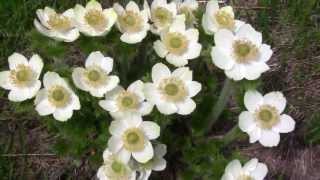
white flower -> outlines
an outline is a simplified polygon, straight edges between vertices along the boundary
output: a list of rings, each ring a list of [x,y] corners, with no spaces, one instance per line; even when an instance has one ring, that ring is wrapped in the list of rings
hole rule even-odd
[[[244,79],[250,80],[254,80],[260,77],[263,72],[269,70],[269,66],[265,63],[271,58],[273,52],[270,47],[270,46],[266,44],[262,44],[262,37],[261,33],[254,30],[251,25],[245,24],[237,31],[235,35],[230,31],[225,29],[220,30],[216,33],[214,38],[215,42],[215,47],[212,48],[211,55],[214,64],[225,71],[226,76],[236,81]]]
[[[117,119],[124,118],[134,115],[143,116],[148,114],[151,113],[151,112],[153,108],[153,104],[150,103],[145,101],[145,99],[143,91],[144,85],[142,81],[138,80],[134,82],[125,90],[120,85],[110,92],[105,95],[106,99],[99,102],[99,105],[104,109],[108,111],[109,111],[113,118]]]
[[[80,110],[80,103],[78,97],[71,89],[65,80],[56,73],[54,72],[48,72],[44,74],[43,80],[44,88],[40,90],[37,94],[35,101],[36,109],[40,116],[44,116],[52,114],[55,119],[59,121],[65,121],[71,118],[74,110]]]
[[[0,72],[0,87],[10,91],[7,98],[11,101],[18,102],[33,98],[39,90],[41,86],[41,81],[38,79],[41,73],[43,67],[43,63],[41,58],[37,55],[32,56],[29,61],[22,55],[18,53],[14,53],[8,58],[9,66],[10,71],[4,71]]]
[[[145,38],[150,27],[148,23],[148,9],[140,10],[138,6],[134,1],[131,1],[127,4],[125,10],[120,4],[116,3],[115,3],[113,7],[116,12],[118,16],[117,23],[118,29],[123,33],[120,38],[121,40],[122,41],[130,44],[134,44],[140,42]]]
[[[108,142],[108,147],[111,152],[118,155],[122,162],[129,162],[131,155],[132,155],[134,159],[141,163],[145,163],[154,157],[154,150],[150,140],[153,140],[159,137],[160,133],[160,127],[156,123],[149,121],[142,121],[142,118],[139,116],[131,116],[127,118],[119,120],[112,121],[109,130],[112,136]]]
[[[131,169],[128,165],[129,164],[125,163],[115,155],[111,153],[107,148],[103,153],[103,158],[104,162],[102,166],[98,169],[97,176],[99,180],[135,180],[136,178],[136,172]]]
[[[263,163],[258,162],[258,159],[254,158],[249,161],[242,167],[242,166],[239,160],[234,160],[229,163],[225,169],[225,172],[221,179],[222,180],[263,180],[267,174],[268,170],[267,166]]]
[[[165,144],[159,144],[155,146],[155,151],[154,156],[152,159],[145,163],[135,163],[134,166],[138,166],[137,169],[139,170],[140,174],[137,180],[148,180],[152,172],[152,170],[157,171],[163,171],[166,167],[166,161],[163,157],[166,153],[167,152],[167,148]]]
[[[263,146],[270,147],[277,146],[280,141],[280,133],[287,133],[293,131],[295,127],[295,122],[290,116],[286,114],[282,114],[286,106],[286,100],[281,92],[271,92],[263,96],[259,92],[250,90],[245,93],[244,100],[244,104],[248,111],[242,112],[239,116],[239,125],[240,129],[248,134],[250,138],[250,144],[259,141]]]
[[[231,6],[227,6],[220,8],[217,0],[210,0],[207,4],[206,8],[206,12],[204,14],[202,18],[202,25],[204,29],[207,34],[211,35],[215,33],[220,29],[228,29],[228,30],[236,32],[244,23],[244,22],[237,20],[234,19],[234,14],[233,9]]]
[[[84,33],[85,35],[92,36],[102,36],[108,33],[109,32],[116,21],[117,17],[117,15],[113,9],[114,8],[103,9],[100,3],[95,0],[91,0],[86,4],[86,8],[81,5],[77,4],[74,9],[76,25],[80,32]]]
[[[194,14],[195,12],[198,8],[199,7],[198,2],[197,0],[178,0],[174,1],[176,2],[179,15],[180,14],[184,14],[186,18],[186,23],[188,27],[193,27],[193,25],[197,24],[197,20]]]
[[[182,67],[175,70],[171,73],[168,67],[161,63],[155,64],[152,69],[152,79],[153,83],[146,83],[144,91],[146,97],[148,101],[155,104],[160,112],[164,114],[170,114],[177,113],[182,115],[186,115],[192,113],[196,107],[196,104],[191,98],[195,96],[201,89],[201,84],[198,82],[192,80],[192,71],[187,67]]]
[[[98,51],[90,53],[85,63],[85,68],[78,67],[73,70],[72,77],[74,84],[80,89],[90,92],[91,95],[97,97],[103,97],[103,96],[106,92],[110,91],[115,88],[118,84],[120,79],[116,76],[109,76],[109,74],[112,70],[113,66],[113,59],[109,57],[104,57],[104,56],[101,52]]]
[[[42,34],[49,37],[60,41],[71,42],[75,40],[79,37],[79,32],[77,28],[75,27],[74,18],[74,13],[73,9],[70,9],[61,14],[57,14],[55,10],[48,7],[45,7],[45,9],[38,9],[36,13],[38,18],[34,20],[34,24],[37,30]]]
[[[153,46],[156,52],[161,58],[165,58],[171,64],[177,67],[185,66],[188,62],[188,60],[197,58],[200,54],[202,46],[198,41],[199,33],[197,29],[191,28],[186,31],[185,22],[185,15],[179,15],[172,24],[167,31],[161,31],[161,39],[154,42]]]
[[[151,27],[151,31],[156,34],[160,34],[160,32],[168,28],[173,22],[177,14],[177,7],[175,2],[173,2],[167,3],[167,0],[154,0],[151,5],[150,14],[150,18],[153,23]]]

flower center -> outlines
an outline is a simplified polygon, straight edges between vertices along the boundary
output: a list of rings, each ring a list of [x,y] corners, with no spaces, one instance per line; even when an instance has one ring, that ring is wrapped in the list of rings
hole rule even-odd
[[[216,13],[214,17],[215,17],[216,22],[220,25],[221,28],[232,29],[234,28],[235,24],[234,17],[229,13],[222,9],[223,10],[220,10]]]
[[[279,122],[280,117],[278,112],[276,108],[272,106],[268,105],[262,105],[255,113],[256,118],[260,127],[264,129],[270,129]]]
[[[125,131],[122,137],[124,144],[125,149],[129,150],[127,151],[135,152],[143,150],[145,146],[145,138],[143,133],[140,129],[136,128],[132,128]]]
[[[180,55],[186,52],[188,47],[188,41],[186,37],[180,33],[176,33],[176,32],[174,33],[167,33],[164,38],[164,42],[169,52],[178,55]]]
[[[99,67],[93,66],[89,67],[88,67],[85,73],[85,79],[84,79],[87,84],[93,87],[99,87],[106,83],[108,76],[106,72]]]
[[[71,96],[67,89],[66,89],[62,86],[54,86],[50,88],[49,92],[49,96],[48,97],[50,103],[57,107],[65,107],[69,102],[71,98]]]
[[[237,62],[243,64],[245,64],[256,60],[259,55],[259,53],[258,49],[254,44],[249,41],[243,40],[236,40],[233,45],[233,53]]]
[[[18,65],[16,69],[11,71],[10,72],[10,78],[13,84],[14,84],[19,87],[23,87],[27,86],[31,83],[36,79],[36,75],[34,71],[28,66],[22,65]]]
[[[127,32],[137,32],[141,30],[142,28],[142,19],[139,14],[132,11],[126,11],[124,14],[119,17],[119,21],[121,29],[122,29]]]
[[[107,20],[103,14],[102,11],[97,10],[93,9],[89,10],[86,14],[85,17],[84,17],[86,21],[89,25],[95,29],[101,31],[99,30],[103,30],[106,26],[107,24]]]
[[[246,175],[241,175],[236,179],[239,180],[254,180],[254,178],[250,177],[252,176]]]
[[[187,95],[187,90],[182,80],[175,78],[166,78],[168,79],[164,79],[160,82],[159,87],[158,87],[161,93],[163,98],[168,101],[175,102],[181,101],[185,99]]]
[[[69,18],[61,14],[53,14],[52,16],[51,14],[47,23],[49,24],[52,29],[59,31],[67,31],[71,29],[72,28],[72,24]]]
[[[158,7],[152,11],[151,16],[153,20],[157,27],[158,26],[166,26],[172,23],[173,19],[173,16],[171,12],[165,8],[161,7]]]
[[[138,98],[136,94],[126,91],[124,91],[120,93],[117,99],[117,101],[118,107],[122,110],[128,110],[137,109],[138,105]]]
[[[126,170],[126,168],[122,163],[117,161],[113,161],[111,165],[112,170],[117,174],[124,174]]]

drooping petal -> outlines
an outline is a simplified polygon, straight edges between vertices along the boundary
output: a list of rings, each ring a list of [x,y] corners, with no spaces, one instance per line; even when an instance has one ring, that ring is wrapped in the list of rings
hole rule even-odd
[[[254,113],[259,107],[263,102],[263,96],[258,91],[254,90],[249,90],[245,93],[244,98],[244,104],[246,108],[247,108],[249,112]]]
[[[171,72],[167,66],[161,63],[158,63],[152,67],[152,81],[154,82],[158,82],[163,79],[166,78],[168,78],[171,74]]]
[[[249,112],[247,111],[242,112],[239,116],[239,127],[242,131],[246,132],[250,132],[251,131],[255,128],[256,128],[256,123],[255,123],[253,115]]]
[[[293,131],[295,128],[295,122],[292,118],[291,116],[284,114],[280,116],[280,120],[279,123],[272,128],[273,130],[273,131],[281,133],[287,133]]]
[[[191,113],[195,110],[196,106],[196,104],[192,99],[188,98],[182,102],[176,104],[178,109],[177,113],[183,115],[187,115]]]
[[[152,140],[158,138],[160,134],[160,126],[157,124],[153,122],[149,121],[144,121],[141,123],[141,127],[145,134],[148,138],[148,139]]]
[[[262,130],[261,137],[259,140],[259,141],[263,146],[268,147],[273,147],[278,145],[280,141],[280,134],[277,132],[275,132],[271,130]]]
[[[132,157],[133,155],[134,159],[141,163],[145,163],[151,159],[154,155],[154,151],[151,143],[149,142],[151,141],[147,141],[143,150],[141,151],[136,152],[132,152]]]
[[[280,114],[285,110],[286,104],[286,99],[283,94],[283,93],[279,91],[274,91],[276,92],[271,92],[267,94],[264,95],[263,100],[264,104],[266,104],[270,105],[274,107],[276,107],[276,110],[277,108],[279,114]]]
[[[17,66],[21,65],[25,65],[28,66],[28,59],[27,61],[26,57],[19,53],[14,53],[8,57],[9,66],[10,70],[13,70],[17,68]]]

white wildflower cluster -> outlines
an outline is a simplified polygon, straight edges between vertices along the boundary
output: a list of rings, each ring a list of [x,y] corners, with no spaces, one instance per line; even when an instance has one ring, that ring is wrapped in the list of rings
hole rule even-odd
[[[98,1],[91,0],[85,6],[79,5],[60,14],[48,7],[36,11],[37,17],[34,21],[35,28],[44,35],[59,41],[71,42],[76,40],[81,33],[87,36],[105,36],[115,23],[121,34],[120,40],[130,44],[139,43],[146,37],[149,30],[159,39],[152,44],[157,55],[165,60],[176,68],[172,72],[166,64],[158,63],[153,66],[151,72],[152,82],[143,82],[139,80],[133,82],[127,88],[121,87],[119,77],[112,74],[114,61],[111,57],[106,57],[99,51],[93,52],[87,57],[84,67],[77,67],[72,70],[72,83],[78,88],[97,98],[104,98],[99,100],[99,105],[111,115],[114,120],[110,124],[109,131],[112,136],[108,141],[108,146],[103,155],[103,165],[98,169],[97,177],[102,180],[147,180],[152,171],[163,171],[166,167],[166,161],[163,157],[166,153],[166,146],[156,141],[160,134],[160,126],[151,121],[144,121],[142,117],[150,114],[155,105],[159,112],[165,115],[177,114],[182,115],[189,115],[196,109],[196,103],[191,99],[200,92],[202,85],[198,82],[193,80],[193,73],[187,65],[189,60],[199,57],[202,47],[199,42],[199,32],[196,28],[198,23],[195,15],[198,5],[197,0],[173,1],[169,3],[165,0],[154,0],[150,5],[145,1],[142,9],[132,0],[124,7],[117,3],[111,8],[104,9]],[[273,52],[269,45],[262,43],[262,34],[258,32],[250,25],[235,19],[233,10],[231,6],[219,7],[218,1],[212,0],[207,3],[206,10],[202,17],[202,27],[208,35],[214,35],[214,46],[211,51],[212,61],[218,68],[222,69],[227,77],[235,81],[246,79],[251,80],[257,79],[270,68],[266,63],[271,57]],[[34,98],[35,109],[41,116],[52,115],[57,121],[66,121],[72,117],[74,110],[81,110],[80,100],[67,80],[55,72],[49,72],[44,73],[41,84],[40,78],[44,64],[39,55],[34,55],[29,59],[18,53],[14,53],[8,59],[10,70],[0,72],[0,87],[9,90],[8,99],[15,102],[19,102]],[[293,131],[295,127],[295,121],[288,115],[283,113],[286,106],[286,100],[282,92],[271,92],[263,96],[257,90],[250,90],[245,93],[244,102],[247,111],[242,112],[239,116],[239,128],[250,136],[250,144],[259,141],[263,146],[270,147],[277,146],[280,141],[280,133],[287,133]],[[265,164],[259,163],[257,159],[252,159],[242,167],[239,161],[235,160],[229,163],[222,178],[224,180],[263,180],[268,170]]]

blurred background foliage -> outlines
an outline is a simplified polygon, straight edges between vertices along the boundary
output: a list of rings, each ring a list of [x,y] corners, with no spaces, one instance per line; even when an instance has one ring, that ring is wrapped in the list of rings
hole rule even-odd
[[[227,163],[232,159],[237,158],[244,161],[254,156],[268,164],[271,169],[267,179],[292,179],[301,177],[310,180],[314,177],[320,177],[311,167],[320,168],[320,162],[304,165],[311,170],[296,176],[294,171],[302,167],[294,163],[296,155],[302,152],[314,154],[320,157],[320,107],[320,3],[316,0],[231,0],[224,3],[234,5],[237,17],[252,24],[258,30],[263,32],[264,40],[273,47],[274,53],[269,65],[273,68],[258,81],[243,81],[234,83],[231,100],[227,104],[228,108],[223,111],[213,129],[206,133],[207,117],[218,98],[224,79],[224,74],[212,65],[209,54],[213,41],[213,37],[205,35],[199,23],[200,41],[204,47],[199,59],[190,62],[190,67],[194,72],[194,79],[203,84],[203,90],[196,96],[197,110],[189,116],[174,115],[170,116],[161,115],[155,108],[152,114],[144,119],[156,121],[161,127],[160,142],[167,144],[168,150],[166,157],[168,165],[164,172],[154,173],[150,179],[196,179],[211,180],[220,178]],[[109,135],[108,129],[111,117],[97,105],[98,100],[87,93],[74,88],[81,101],[82,108],[66,123],[55,121],[51,116],[43,117],[38,116],[31,100],[21,103],[12,103],[7,100],[7,92],[0,89],[0,175],[2,179],[92,179],[102,161],[102,152],[106,148]],[[158,58],[151,45],[158,38],[150,33],[143,42],[135,45],[128,45],[119,40],[120,34],[115,27],[107,36],[99,38],[81,37],[73,43],[56,42],[41,35],[32,27],[36,9],[49,6],[61,11],[71,8],[77,3],[85,4],[87,0],[7,0],[0,3],[0,70],[7,69],[7,57],[14,52],[19,52],[29,57],[34,53],[38,53],[45,61],[45,71],[55,71],[70,80],[72,67],[82,66],[89,52],[98,50],[115,59],[115,68],[113,72],[120,77],[122,86],[126,87],[132,82],[138,79],[149,82],[151,67],[156,63],[165,61]],[[243,96],[246,89],[258,88],[262,92],[282,90],[289,100],[287,111],[297,120],[297,128],[295,132],[284,136],[278,149],[272,152],[263,150],[258,144],[250,145],[246,136],[236,128],[238,114],[244,109]],[[112,5],[114,1],[103,0],[99,1],[106,7]],[[197,14],[199,21],[204,8],[203,2]],[[120,2],[124,4],[129,0],[124,0]]]

